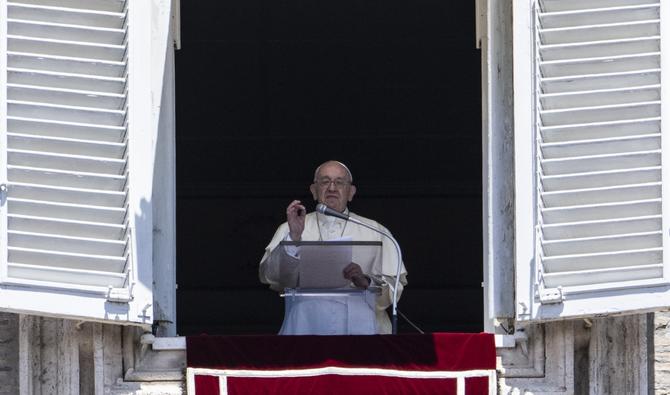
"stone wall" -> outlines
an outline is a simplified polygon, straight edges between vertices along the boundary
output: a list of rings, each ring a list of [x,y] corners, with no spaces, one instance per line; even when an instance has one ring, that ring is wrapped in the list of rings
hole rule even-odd
[[[19,346],[18,325],[19,325],[18,314],[0,313],[0,395],[14,395],[19,393]]]
[[[670,394],[670,312],[660,312],[655,314],[654,325],[654,357],[655,369],[654,373],[655,377],[655,392],[657,395]]]

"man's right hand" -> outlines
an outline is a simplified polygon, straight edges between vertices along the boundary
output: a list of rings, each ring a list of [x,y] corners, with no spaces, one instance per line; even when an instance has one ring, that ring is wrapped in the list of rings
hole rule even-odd
[[[287,208],[287,222],[289,227],[290,237],[292,241],[300,241],[305,225],[306,209],[299,200],[295,200],[291,202]]]

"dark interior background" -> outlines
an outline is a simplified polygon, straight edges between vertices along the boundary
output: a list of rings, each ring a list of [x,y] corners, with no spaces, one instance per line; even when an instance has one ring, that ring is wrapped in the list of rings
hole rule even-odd
[[[258,282],[257,267],[266,244],[285,217],[285,206],[296,197],[314,206],[308,192],[315,166],[333,158],[348,163],[359,191],[350,209],[387,225],[402,246],[409,283],[398,307],[425,331],[482,331],[482,239],[480,51],[475,48],[474,5],[470,2],[435,0],[329,0],[196,0],[181,3],[182,49],[176,53],[177,125],[178,334],[276,333],[282,323],[283,305],[279,296]],[[412,327],[401,321],[400,332],[412,332]]]

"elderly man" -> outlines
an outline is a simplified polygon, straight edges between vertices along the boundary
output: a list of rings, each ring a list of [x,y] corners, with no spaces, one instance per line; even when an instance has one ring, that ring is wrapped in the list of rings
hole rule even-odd
[[[372,286],[381,288],[381,293],[376,298],[376,332],[382,334],[391,333],[391,323],[385,309],[392,304],[393,288],[395,283],[397,267],[397,253],[391,241],[378,233],[352,222],[314,212],[308,214],[304,205],[299,200],[295,200],[287,206],[287,221],[280,226],[266,249],[260,264],[259,273],[261,282],[269,284],[271,289],[281,292],[284,288],[296,287],[298,282],[299,247],[291,246],[280,246],[280,241],[325,241],[349,236],[353,241],[380,241],[382,245],[369,272],[365,274],[360,265],[354,262],[345,267],[342,274],[344,278],[350,280],[352,287],[364,289]],[[356,215],[348,210],[347,205],[353,198],[356,192],[351,172],[343,163],[336,161],[327,161],[316,169],[313,182],[309,187],[314,199],[332,209],[350,216],[389,234],[388,230],[375,221]],[[398,291],[398,299],[406,282],[406,270],[401,263],[401,275]],[[286,331],[286,321],[280,334]]]

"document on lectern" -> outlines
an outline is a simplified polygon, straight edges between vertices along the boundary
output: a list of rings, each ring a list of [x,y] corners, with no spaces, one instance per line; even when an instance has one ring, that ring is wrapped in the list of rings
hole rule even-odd
[[[344,268],[352,262],[352,245],[344,242],[352,242],[351,236],[331,240],[324,242],[319,245],[302,245],[300,252],[299,279],[301,288],[341,288],[349,286],[350,280],[344,278],[343,273]]]

